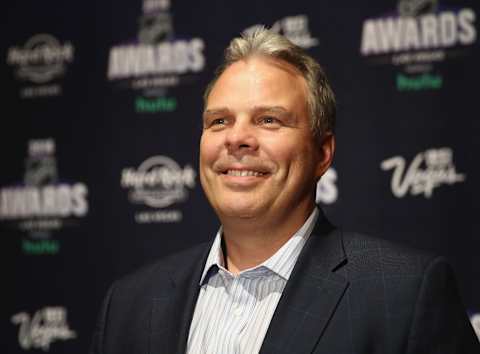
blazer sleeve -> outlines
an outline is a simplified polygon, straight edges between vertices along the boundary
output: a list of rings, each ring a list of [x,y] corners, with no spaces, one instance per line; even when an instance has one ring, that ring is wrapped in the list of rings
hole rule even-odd
[[[416,303],[408,341],[407,354],[480,354],[480,344],[467,316],[458,292],[452,268],[442,257],[436,257],[426,267]]]
[[[112,296],[115,283],[109,288],[101,306],[96,325],[93,335],[90,347],[89,354],[105,354],[104,341],[106,323]]]

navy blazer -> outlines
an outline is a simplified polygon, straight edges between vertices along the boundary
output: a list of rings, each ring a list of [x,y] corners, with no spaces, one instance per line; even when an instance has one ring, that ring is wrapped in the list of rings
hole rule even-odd
[[[480,345],[467,317],[456,288],[453,272],[444,259],[364,235],[344,232],[335,228],[324,217],[320,217],[297,262],[278,304],[261,348],[260,354],[431,354],[480,353]],[[190,324],[199,291],[199,282],[211,242],[169,257],[145,268],[114,283],[109,290],[102,307],[92,344],[91,354],[164,354],[185,353]]]

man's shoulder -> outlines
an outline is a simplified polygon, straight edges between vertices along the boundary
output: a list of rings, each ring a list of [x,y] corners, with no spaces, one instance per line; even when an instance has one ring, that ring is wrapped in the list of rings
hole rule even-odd
[[[166,282],[170,282],[172,275],[185,271],[186,269],[193,268],[199,263],[206,253],[211,242],[206,242],[177,252],[156,260],[133,271],[116,280],[114,286],[117,288],[143,288],[153,286],[156,284],[161,284],[165,285]]]
[[[355,252],[375,251],[381,254],[382,252],[392,253],[405,256],[424,257],[431,257],[435,255],[428,251],[419,249],[406,243],[387,239],[383,237],[358,232],[354,232],[341,230],[344,244],[346,251]]]
[[[384,275],[421,275],[429,265],[435,262],[445,262],[444,258],[431,252],[415,248],[402,243],[356,232],[342,232],[343,244],[350,268],[356,270],[358,274],[366,272],[372,275],[376,273]]]

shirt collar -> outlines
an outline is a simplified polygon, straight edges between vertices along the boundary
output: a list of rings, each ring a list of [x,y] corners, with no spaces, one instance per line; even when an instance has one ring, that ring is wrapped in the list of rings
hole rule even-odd
[[[244,270],[239,274],[242,274],[261,267],[266,268],[282,277],[283,279],[288,280],[298,257],[313,229],[320,214],[316,206],[303,225],[295,233],[275,254],[261,264],[253,268]],[[220,227],[215,237],[215,239],[210,249],[200,281],[200,286],[208,279],[207,274],[212,272],[217,269],[225,267],[225,262],[221,244],[222,238],[223,228]]]

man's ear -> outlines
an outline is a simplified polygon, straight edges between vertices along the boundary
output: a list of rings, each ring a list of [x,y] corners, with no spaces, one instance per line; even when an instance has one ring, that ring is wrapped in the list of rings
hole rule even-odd
[[[332,163],[335,150],[335,136],[330,132],[326,132],[323,136],[321,141],[319,145],[319,150],[320,154],[319,159],[317,166],[317,177],[320,178],[328,169]]]

